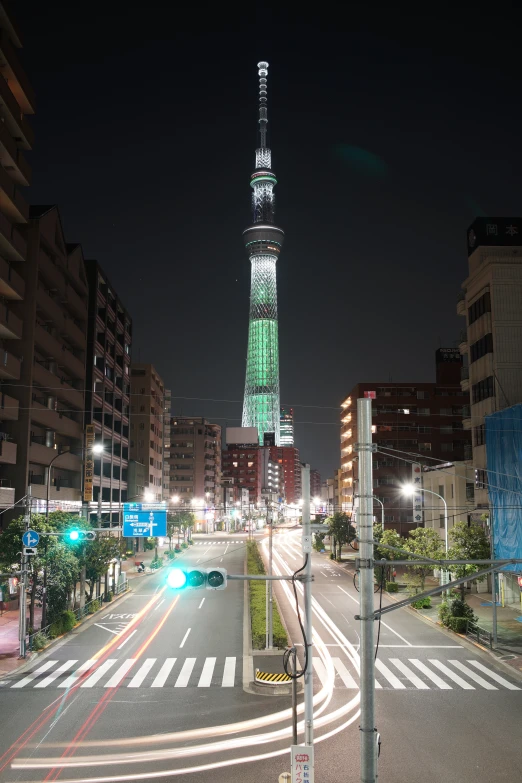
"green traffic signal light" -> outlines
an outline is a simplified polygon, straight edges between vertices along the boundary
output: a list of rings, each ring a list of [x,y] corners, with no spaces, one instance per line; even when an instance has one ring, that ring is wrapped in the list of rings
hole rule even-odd
[[[78,541],[80,537],[80,531],[76,530],[72,530],[68,532],[68,537],[70,541]]]
[[[180,569],[174,568],[169,571],[167,578],[167,583],[171,588],[176,589],[181,589],[186,586],[187,578],[185,573]]]
[[[204,588],[217,590],[218,589],[225,589],[227,584],[227,573],[225,569],[221,568],[208,569],[204,568],[193,568],[189,570],[184,570],[177,568],[171,568],[168,574],[166,581],[168,586],[176,590],[191,588],[193,589]]]
[[[74,528],[66,532],[66,540],[72,543],[75,543],[81,541],[91,541],[95,540],[96,536],[95,531],[86,531]]]

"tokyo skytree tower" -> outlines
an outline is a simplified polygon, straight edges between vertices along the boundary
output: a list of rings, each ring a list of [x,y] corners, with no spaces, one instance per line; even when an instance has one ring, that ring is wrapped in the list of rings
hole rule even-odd
[[[263,446],[265,433],[273,433],[276,445],[280,444],[280,407],[276,262],[284,240],[284,231],[274,225],[275,203],[273,191],[277,181],[271,167],[271,151],[267,144],[267,85],[268,63],[262,61],[258,64],[259,82],[259,146],[256,152],[256,168],[251,176],[253,224],[243,232],[244,243],[251,262],[251,289],[246,377],[242,422],[243,427],[257,427],[259,442]]]

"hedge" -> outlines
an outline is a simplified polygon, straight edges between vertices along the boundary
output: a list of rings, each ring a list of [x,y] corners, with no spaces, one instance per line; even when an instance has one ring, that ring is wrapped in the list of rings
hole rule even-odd
[[[266,582],[262,581],[249,582],[249,596],[251,620],[252,643],[253,649],[264,649],[266,645]],[[251,576],[266,573],[256,542],[247,542],[247,571]],[[272,615],[273,623],[273,646],[281,648],[288,646],[288,638],[281,621],[277,605],[274,598]]]
[[[468,618],[464,617],[452,616],[450,619],[450,628],[455,632],[460,634],[464,634],[467,632],[468,624]]]

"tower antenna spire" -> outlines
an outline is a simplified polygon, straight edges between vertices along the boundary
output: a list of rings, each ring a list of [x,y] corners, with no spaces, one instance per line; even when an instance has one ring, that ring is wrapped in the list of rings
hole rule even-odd
[[[260,148],[267,148],[266,140],[268,119],[267,112],[267,77],[269,64],[265,61],[258,62],[259,86],[259,118],[260,140]]]

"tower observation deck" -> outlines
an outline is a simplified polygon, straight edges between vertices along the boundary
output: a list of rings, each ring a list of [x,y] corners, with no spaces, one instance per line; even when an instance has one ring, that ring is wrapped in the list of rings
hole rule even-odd
[[[251,177],[253,223],[243,233],[244,244],[251,262],[251,288],[246,376],[242,421],[243,427],[257,427],[260,445],[263,445],[265,433],[272,433],[277,446],[280,442],[280,405],[276,263],[284,240],[284,232],[274,224],[275,209],[274,186],[278,183],[271,167],[271,151],[267,144],[267,85],[268,63],[261,61],[258,65],[259,83],[259,146],[256,152],[256,168]]]

